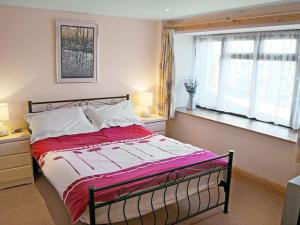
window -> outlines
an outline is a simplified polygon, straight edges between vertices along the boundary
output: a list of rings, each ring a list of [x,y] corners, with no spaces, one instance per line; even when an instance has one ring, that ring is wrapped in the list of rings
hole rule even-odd
[[[197,102],[199,106],[220,111],[243,115],[247,117],[299,129],[300,98],[299,83],[300,73],[299,68],[300,31],[296,30],[293,31],[287,31],[229,34],[198,36],[195,37],[195,51],[194,74],[198,79],[200,84],[197,93]]]

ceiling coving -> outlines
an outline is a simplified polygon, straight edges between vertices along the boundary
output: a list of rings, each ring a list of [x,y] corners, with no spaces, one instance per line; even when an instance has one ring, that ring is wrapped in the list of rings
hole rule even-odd
[[[6,5],[36,8],[68,11],[75,12],[88,13],[98,15],[104,15],[151,20],[168,20],[177,19],[220,11],[233,9],[244,8],[262,5],[275,4],[281,3],[294,2],[293,0],[284,0],[280,1],[272,0],[0,0],[0,5]]]

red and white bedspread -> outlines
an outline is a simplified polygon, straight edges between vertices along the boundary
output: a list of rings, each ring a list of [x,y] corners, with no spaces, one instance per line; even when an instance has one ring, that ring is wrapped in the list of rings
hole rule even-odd
[[[32,153],[42,169],[43,173],[56,189],[63,200],[69,212],[73,223],[77,222],[88,206],[88,186],[102,187],[171,169],[216,157],[213,153],[163,136],[154,134],[141,126],[133,125],[126,127],[120,127],[104,129],[93,133],[64,136],[56,138],[50,138],[36,142],[32,146]],[[97,202],[102,201],[107,201],[117,197],[121,187],[109,191],[97,192],[95,199]],[[216,160],[214,164],[223,165],[227,162],[223,160]],[[141,185],[142,181],[126,187],[128,189],[134,189],[134,185]]]

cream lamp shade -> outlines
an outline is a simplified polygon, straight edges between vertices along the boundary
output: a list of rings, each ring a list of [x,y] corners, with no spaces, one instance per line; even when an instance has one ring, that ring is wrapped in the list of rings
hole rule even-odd
[[[9,116],[8,105],[7,103],[0,103],[0,136],[5,136],[9,134],[8,129],[7,131],[6,127],[1,123],[7,121],[9,120]]]
[[[138,95],[138,104],[142,107],[141,116],[146,117],[152,116],[149,110],[149,107],[152,106],[153,102],[153,93],[149,92],[139,92]]]

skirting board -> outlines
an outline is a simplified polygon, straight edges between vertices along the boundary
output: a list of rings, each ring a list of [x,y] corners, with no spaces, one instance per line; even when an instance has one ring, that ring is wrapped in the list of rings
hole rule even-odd
[[[246,178],[251,181],[258,185],[261,188],[265,190],[265,191],[275,195],[281,198],[284,198],[285,196],[286,191],[286,187],[283,186],[275,183],[265,178],[263,178],[252,173],[241,169],[237,167],[233,167],[233,176],[238,176]]]
[[[17,181],[12,181],[4,183],[0,183],[0,191],[7,188],[23,185],[28,184],[32,184],[34,183],[33,178],[24,178],[26,179],[15,180]]]

